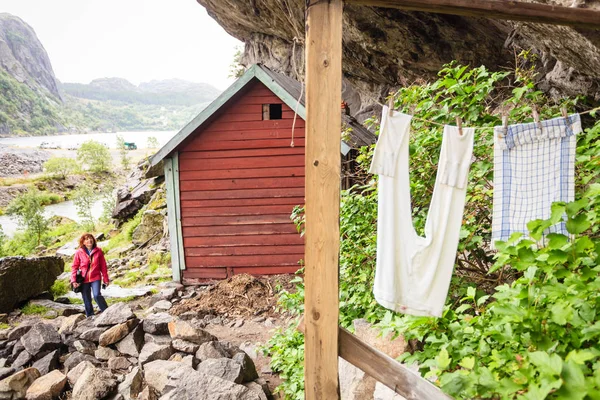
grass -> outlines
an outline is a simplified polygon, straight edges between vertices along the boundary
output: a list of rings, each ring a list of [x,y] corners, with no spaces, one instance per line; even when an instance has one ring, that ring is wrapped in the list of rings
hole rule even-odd
[[[124,303],[130,302],[138,298],[140,296],[135,296],[134,295],[130,296],[117,298],[108,298],[106,299],[107,303],[109,306],[120,302],[126,302]]]
[[[140,270],[127,272],[124,276],[114,281],[115,284],[122,287],[130,287],[139,283],[156,283],[171,280],[171,276],[172,272],[169,266],[170,260],[170,253],[163,253],[159,252],[150,255],[148,258],[148,266]]]
[[[0,323],[0,330],[5,330],[11,328],[11,326],[9,324],[5,323]]]
[[[10,186],[18,184],[29,184],[33,183],[38,182],[48,181],[49,179],[47,176],[42,175],[38,176],[30,176],[10,178],[8,177],[0,178],[0,186]]]
[[[29,303],[28,304],[24,306],[21,310],[22,314],[27,315],[42,315],[51,310],[47,307],[40,305]]]
[[[57,297],[63,296],[70,291],[70,282],[67,280],[56,280],[50,289],[50,293],[53,295],[54,299],[59,298]]]

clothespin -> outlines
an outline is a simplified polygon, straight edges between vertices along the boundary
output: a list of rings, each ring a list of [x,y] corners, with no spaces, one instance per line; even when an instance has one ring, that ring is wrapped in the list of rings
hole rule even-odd
[[[388,115],[390,118],[393,114],[394,108],[394,102],[393,97],[391,94],[390,97],[388,101]]]
[[[543,133],[542,132],[542,126],[537,108],[537,106],[536,105],[532,105],[532,113],[534,121],[537,125],[539,130],[539,134]]]
[[[498,133],[498,138],[502,138],[506,136],[508,133],[508,113],[505,111],[502,116],[502,121],[503,133]]]
[[[456,124],[458,128],[459,132],[459,136],[463,136],[462,124],[462,120],[460,116],[457,116],[456,119]]]
[[[571,123],[570,119],[568,115],[567,107],[566,106],[562,106],[560,109],[562,116],[565,120],[568,127],[571,128]]]

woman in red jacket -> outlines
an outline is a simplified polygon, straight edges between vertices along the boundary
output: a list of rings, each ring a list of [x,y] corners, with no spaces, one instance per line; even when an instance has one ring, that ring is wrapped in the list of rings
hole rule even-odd
[[[103,281],[106,287],[109,283],[109,279],[107,271],[107,265],[102,250],[96,245],[96,241],[93,235],[87,233],[82,235],[79,241],[79,247],[74,256],[72,267],[71,282],[74,288],[80,286],[76,281],[77,270],[81,270],[81,274],[84,278],[81,291],[84,303],[86,316],[94,316],[91,293],[93,292],[93,296],[101,312],[105,310],[108,306],[104,298],[101,294],[101,282]]]

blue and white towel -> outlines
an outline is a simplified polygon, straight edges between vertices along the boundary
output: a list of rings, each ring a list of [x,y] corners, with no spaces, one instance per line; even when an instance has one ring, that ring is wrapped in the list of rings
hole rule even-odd
[[[576,137],[582,130],[579,114],[574,114],[566,118],[560,117],[541,122],[541,132],[538,123],[510,125],[506,131],[501,125],[494,128],[495,143],[494,150],[494,187],[492,237],[492,245],[498,240],[506,241],[513,232],[521,232],[528,237],[527,222],[537,219],[549,219],[551,210],[551,204],[556,201],[574,201],[574,170],[576,143]],[[549,228],[544,234],[553,232],[567,234],[564,221]]]

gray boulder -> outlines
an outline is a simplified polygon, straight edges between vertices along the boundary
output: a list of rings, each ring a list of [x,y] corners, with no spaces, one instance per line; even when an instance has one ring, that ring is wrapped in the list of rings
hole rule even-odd
[[[194,343],[190,342],[180,339],[176,339],[172,341],[172,345],[174,349],[187,353],[191,354],[195,354],[198,350],[200,346]]]
[[[216,338],[208,332],[200,328],[198,328],[186,321],[177,319],[168,323],[168,327],[170,335],[172,339],[181,339],[198,344],[202,344],[206,342],[216,340]]]
[[[96,351],[95,351],[94,355],[96,359],[103,361],[107,361],[112,358],[120,356],[120,354],[118,351],[108,347],[101,346],[100,345]]]
[[[123,382],[118,385],[118,393],[122,396],[124,400],[128,400],[137,399],[139,395],[142,390],[143,380],[143,375],[139,367],[135,367],[125,378]]]
[[[0,258],[0,313],[12,311],[17,304],[49,290],[57,276],[61,274],[64,268],[64,261],[58,257],[43,257],[35,258],[13,257]]]
[[[139,357],[139,361],[141,365],[143,365],[149,362],[156,360],[168,360],[173,353],[173,349],[170,344],[166,345],[161,345],[154,343],[146,343],[142,349]]]
[[[106,326],[101,328],[90,328],[86,330],[82,333],[79,336],[80,339],[93,342],[99,342],[100,336],[107,330]]]
[[[132,237],[132,243],[139,246],[147,243],[150,245],[157,243],[162,237],[165,218],[163,214],[154,210],[148,210],[143,213],[141,222],[140,223],[133,232]]]
[[[77,350],[76,351],[80,352],[84,354],[94,355],[95,352],[97,348],[96,344],[94,342],[85,340],[78,340],[73,343],[73,347]]]
[[[160,394],[162,394],[168,382],[168,374],[172,371],[183,366],[180,362],[161,360],[155,360],[144,365],[144,377],[147,384],[153,389]]]
[[[203,362],[209,359],[227,358],[231,357],[231,355],[227,348],[220,342],[215,341],[211,341],[205,343],[201,345],[196,353],[196,358]]]
[[[117,382],[111,373],[103,369],[92,367],[86,368],[75,384],[72,394],[72,398],[78,400],[95,400],[104,398],[112,392],[117,387]]]
[[[242,378],[242,382],[244,383],[253,381],[259,378],[255,365],[252,359],[244,352],[240,351],[240,352],[234,355],[232,359],[233,361],[237,362],[241,365],[243,374]]]
[[[39,378],[40,374],[38,370],[34,368],[27,368],[16,373],[0,381],[0,399],[21,399],[25,398],[27,390],[35,380]]]
[[[67,376],[69,384],[70,384],[72,388],[76,383],[79,378],[87,368],[94,368],[94,364],[93,364],[89,361],[82,361],[74,367],[68,371]]]
[[[61,344],[61,338],[54,326],[48,324],[40,323],[33,326],[21,339],[22,342],[26,350],[34,356],[43,351],[50,351],[58,348]]]
[[[139,323],[127,336],[120,341],[116,343],[117,349],[120,353],[135,357],[139,357],[139,353],[143,346],[144,342],[144,333],[141,325]]]
[[[236,383],[242,383],[243,379],[243,372],[241,364],[231,359],[225,358],[221,358],[217,359],[208,359],[197,366],[197,371],[205,374],[212,375],[225,380]]]
[[[32,367],[38,370],[42,376],[47,374],[52,371],[58,368],[59,364],[59,350],[55,350],[38,360],[33,363]]]
[[[67,378],[64,374],[57,370],[55,370],[50,373],[41,377],[34,381],[32,385],[27,389],[26,396],[26,400],[51,400],[58,397],[63,390],[67,382]]]
[[[144,333],[144,342],[147,343],[166,344],[170,344],[172,340],[171,336],[167,335],[155,335],[146,333],[145,335]]]
[[[160,400],[176,400],[183,399],[206,400],[224,399],[247,400],[260,400],[260,398],[256,393],[241,385],[210,375],[199,372],[187,366],[182,366],[169,373],[169,379],[165,389],[166,394]]]
[[[30,322],[31,323],[23,323],[16,327],[12,329],[9,333],[7,337],[7,339],[9,342],[13,341],[18,340],[31,329],[34,323]]]
[[[119,302],[114,304],[109,307],[96,318],[93,324],[98,327],[101,326],[107,326],[119,324],[123,323],[130,319],[133,319],[135,316],[131,308],[128,304],[123,302]]]
[[[83,361],[87,361],[94,365],[100,365],[100,361],[99,361],[91,355],[85,354],[78,352],[72,352],[69,356],[64,362],[64,367],[69,370],[75,367]]]
[[[18,370],[20,369],[27,364],[33,359],[33,355],[26,350],[22,350],[15,359],[12,364],[13,367]]]
[[[143,322],[143,326],[144,332],[151,333],[149,334],[165,335],[169,333],[168,327],[168,323],[172,321],[173,317],[166,313],[158,313],[149,315]]]
[[[0,380],[1,380],[15,373],[16,371],[16,369],[12,367],[1,367],[0,370]]]

